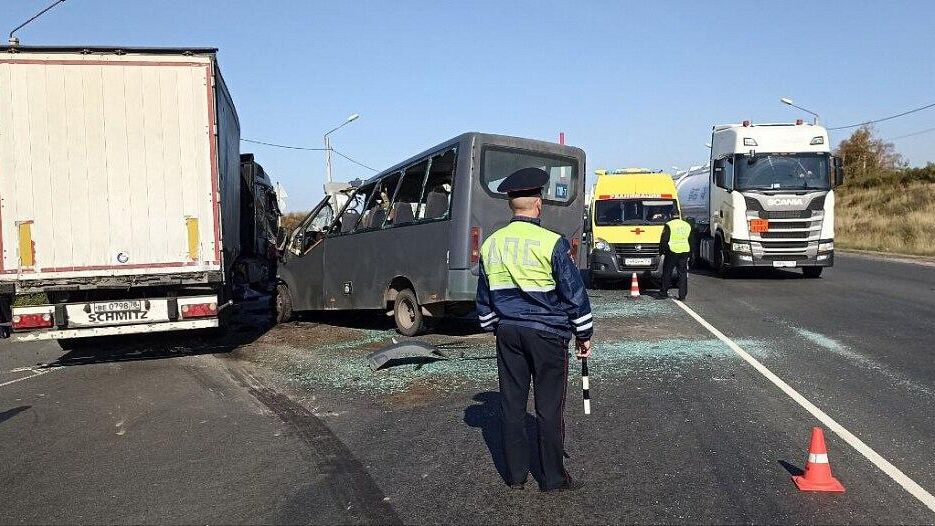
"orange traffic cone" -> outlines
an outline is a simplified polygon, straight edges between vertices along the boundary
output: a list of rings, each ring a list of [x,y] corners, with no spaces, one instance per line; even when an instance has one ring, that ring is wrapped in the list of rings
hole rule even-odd
[[[630,297],[639,297],[640,293],[637,275],[634,271],[631,278]]]
[[[805,468],[804,475],[791,477],[799,490],[804,491],[844,492],[845,488],[839,481],[832,476],[822,429],[818,427],[813,427],[812,432],[808,458]]]

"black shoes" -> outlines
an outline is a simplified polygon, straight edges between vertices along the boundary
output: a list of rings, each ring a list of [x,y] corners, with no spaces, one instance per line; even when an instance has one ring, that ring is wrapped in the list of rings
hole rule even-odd
[[[520,483],[516,484],[510,484],[509,487],[511,490],[520,491],[525,489],[525,487],[524,483]]]
[[[573,479],[570,476],[565,483],[558,487],[549,489],[545,489],[541,488],[540,491],[547,493],[554,493],[575,491],[580,489],[584,487],[584,483],[580,481]]]

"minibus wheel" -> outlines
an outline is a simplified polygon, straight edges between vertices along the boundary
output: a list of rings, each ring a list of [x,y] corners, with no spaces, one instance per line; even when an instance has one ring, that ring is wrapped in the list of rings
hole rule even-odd
[[[403,289],[397,295],[394,302],[394,318],[398,332],[403,335],[408,336],[414,336],[422,332],[424,322],[422,313],[414,292],[410,289]]]
[[[284,284],[277,285],[276,292],[275,307],[276,323],[286,323],[292,318],[293,312],[293,304],[291,294],[288,287]]]

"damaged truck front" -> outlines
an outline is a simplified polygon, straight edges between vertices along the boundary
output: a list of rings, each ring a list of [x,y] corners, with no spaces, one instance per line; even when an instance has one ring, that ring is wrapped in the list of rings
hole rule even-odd
[[[0,298],[3,334],[21,340],[44,339],[68,340],[92,336],[216,327],[232,297],[235,281],[265,281],[276,272],[262,269],[275,262],[275,253],[254,239],[241,242],[256,199],[246,198],[244,180],[239,149],[239,124],[233,102],[221,76],[214,49],[16,48],[0,48]]]

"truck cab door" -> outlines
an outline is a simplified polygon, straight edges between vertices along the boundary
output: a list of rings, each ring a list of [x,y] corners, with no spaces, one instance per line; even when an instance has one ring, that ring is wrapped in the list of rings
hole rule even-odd
[[[712,166],[712,180],[710,196],[710,222],[712,235],[718,231],[719,227],[723,231],[729,231],[731,224],[730,220],[733,213],[731,194],[733,186],[733,158],[729,156],[713,161]]]
[[[283,252],[283,261],[279,267],[279,278],[288,286],[293,299],[293,309],[298,310],[319,310],[324,308],[323,297],[323,269],[326,234],[334,219],[334,211],[330,202],[330,196],[326,196],[301,223],[290,236]]]

